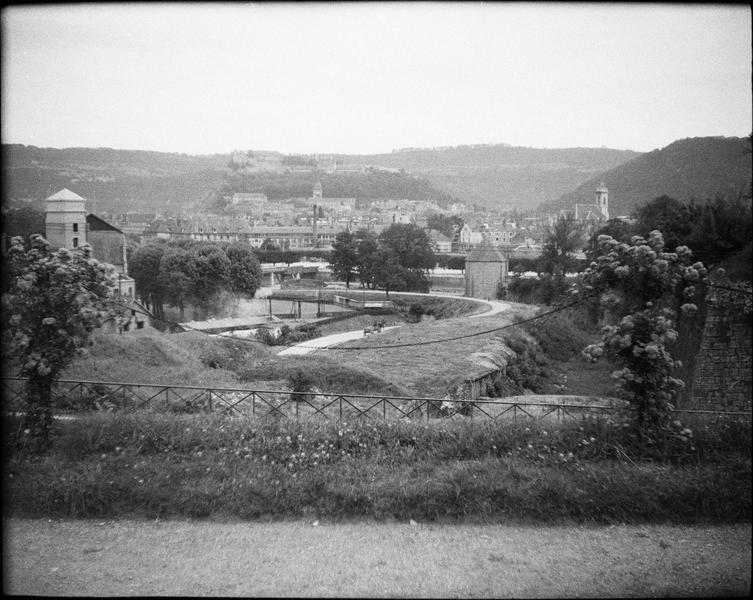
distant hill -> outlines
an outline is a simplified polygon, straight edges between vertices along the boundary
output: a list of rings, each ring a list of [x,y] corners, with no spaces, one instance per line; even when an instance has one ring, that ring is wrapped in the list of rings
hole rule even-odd
[[[462,201],[480,204],[489,207],[531,210],[540,204],[555,200],[597,174],[604,172],[640,156],[636,151],[600,148],[538,149],[497,144],[465,146],[431,149],[408,149],[385,154],[359,155],[332,155],[335,160],[345,165],[368,164],[402,169],[425,178],[437,187]]]
[[[14,200],[30,200],[35,204],[62,188],[67,188],[97,203],[97,210],[121,212],[171,206],[179,207],[193,204],[204,199],[222,183],[229,155],[214,155],[192,156],[186,154],[122,150],[107,148],[41,148],[16,144],[2,144],[3,203]]]
[[[588,203],[593,200],[595,187],[603,180],[609,190],[609,202],[610,216],[629,215],[636,207],[661,195],[667,195],[681,201],[713,199],[717,194],[737,194],[742,190],[747,190],[752,178],[751,148],[749,139],[736,137],[701,137],[678,140],[664,148],[641,155],[624,164],[588,179],[572,191],[564,194],[555,200],[541,205],[541,210],[554,212],[563,209],[572,209],[576,203]]]

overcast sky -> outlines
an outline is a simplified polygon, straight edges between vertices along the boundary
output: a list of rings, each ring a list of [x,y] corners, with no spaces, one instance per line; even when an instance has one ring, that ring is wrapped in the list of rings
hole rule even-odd
[[[387,152],[400,147],[495,143],[540,147],[606,147],[647,151],[686,137],[714,135],[745,136],[751,132],[751,10],[747,6],[416,3],[330,4],[84,4],[6,7],[2,12],[2,142],[55,147],[87,146],[199,153],[228,152],[234,149],[358,153]]]

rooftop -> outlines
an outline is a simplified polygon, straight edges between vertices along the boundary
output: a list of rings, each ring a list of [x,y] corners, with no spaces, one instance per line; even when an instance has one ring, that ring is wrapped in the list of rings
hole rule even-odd
[[[47,198],[47,200],[74,200],[85,201],[85,199],[75,193],[65,188]]]

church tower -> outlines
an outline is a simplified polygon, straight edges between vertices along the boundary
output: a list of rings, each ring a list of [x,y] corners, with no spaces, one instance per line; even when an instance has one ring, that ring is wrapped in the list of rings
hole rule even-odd
[[[46,239],[55,248],[76,248],[87,242],[86,200],[68,189],[63,189],[46,199],[45,232]]]
[[[595,192],[595,203],[599,208],[604,219],[609,221],[608,196],[608,190],[603,180],[600,185]]]

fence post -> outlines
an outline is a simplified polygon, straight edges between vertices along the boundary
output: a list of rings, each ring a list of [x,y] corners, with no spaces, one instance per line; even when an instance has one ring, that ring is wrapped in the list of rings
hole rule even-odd
[[[209,412],[212,413],[213,411],[213,405],[212,390],[210,389],[208,390],[209,394]]]

